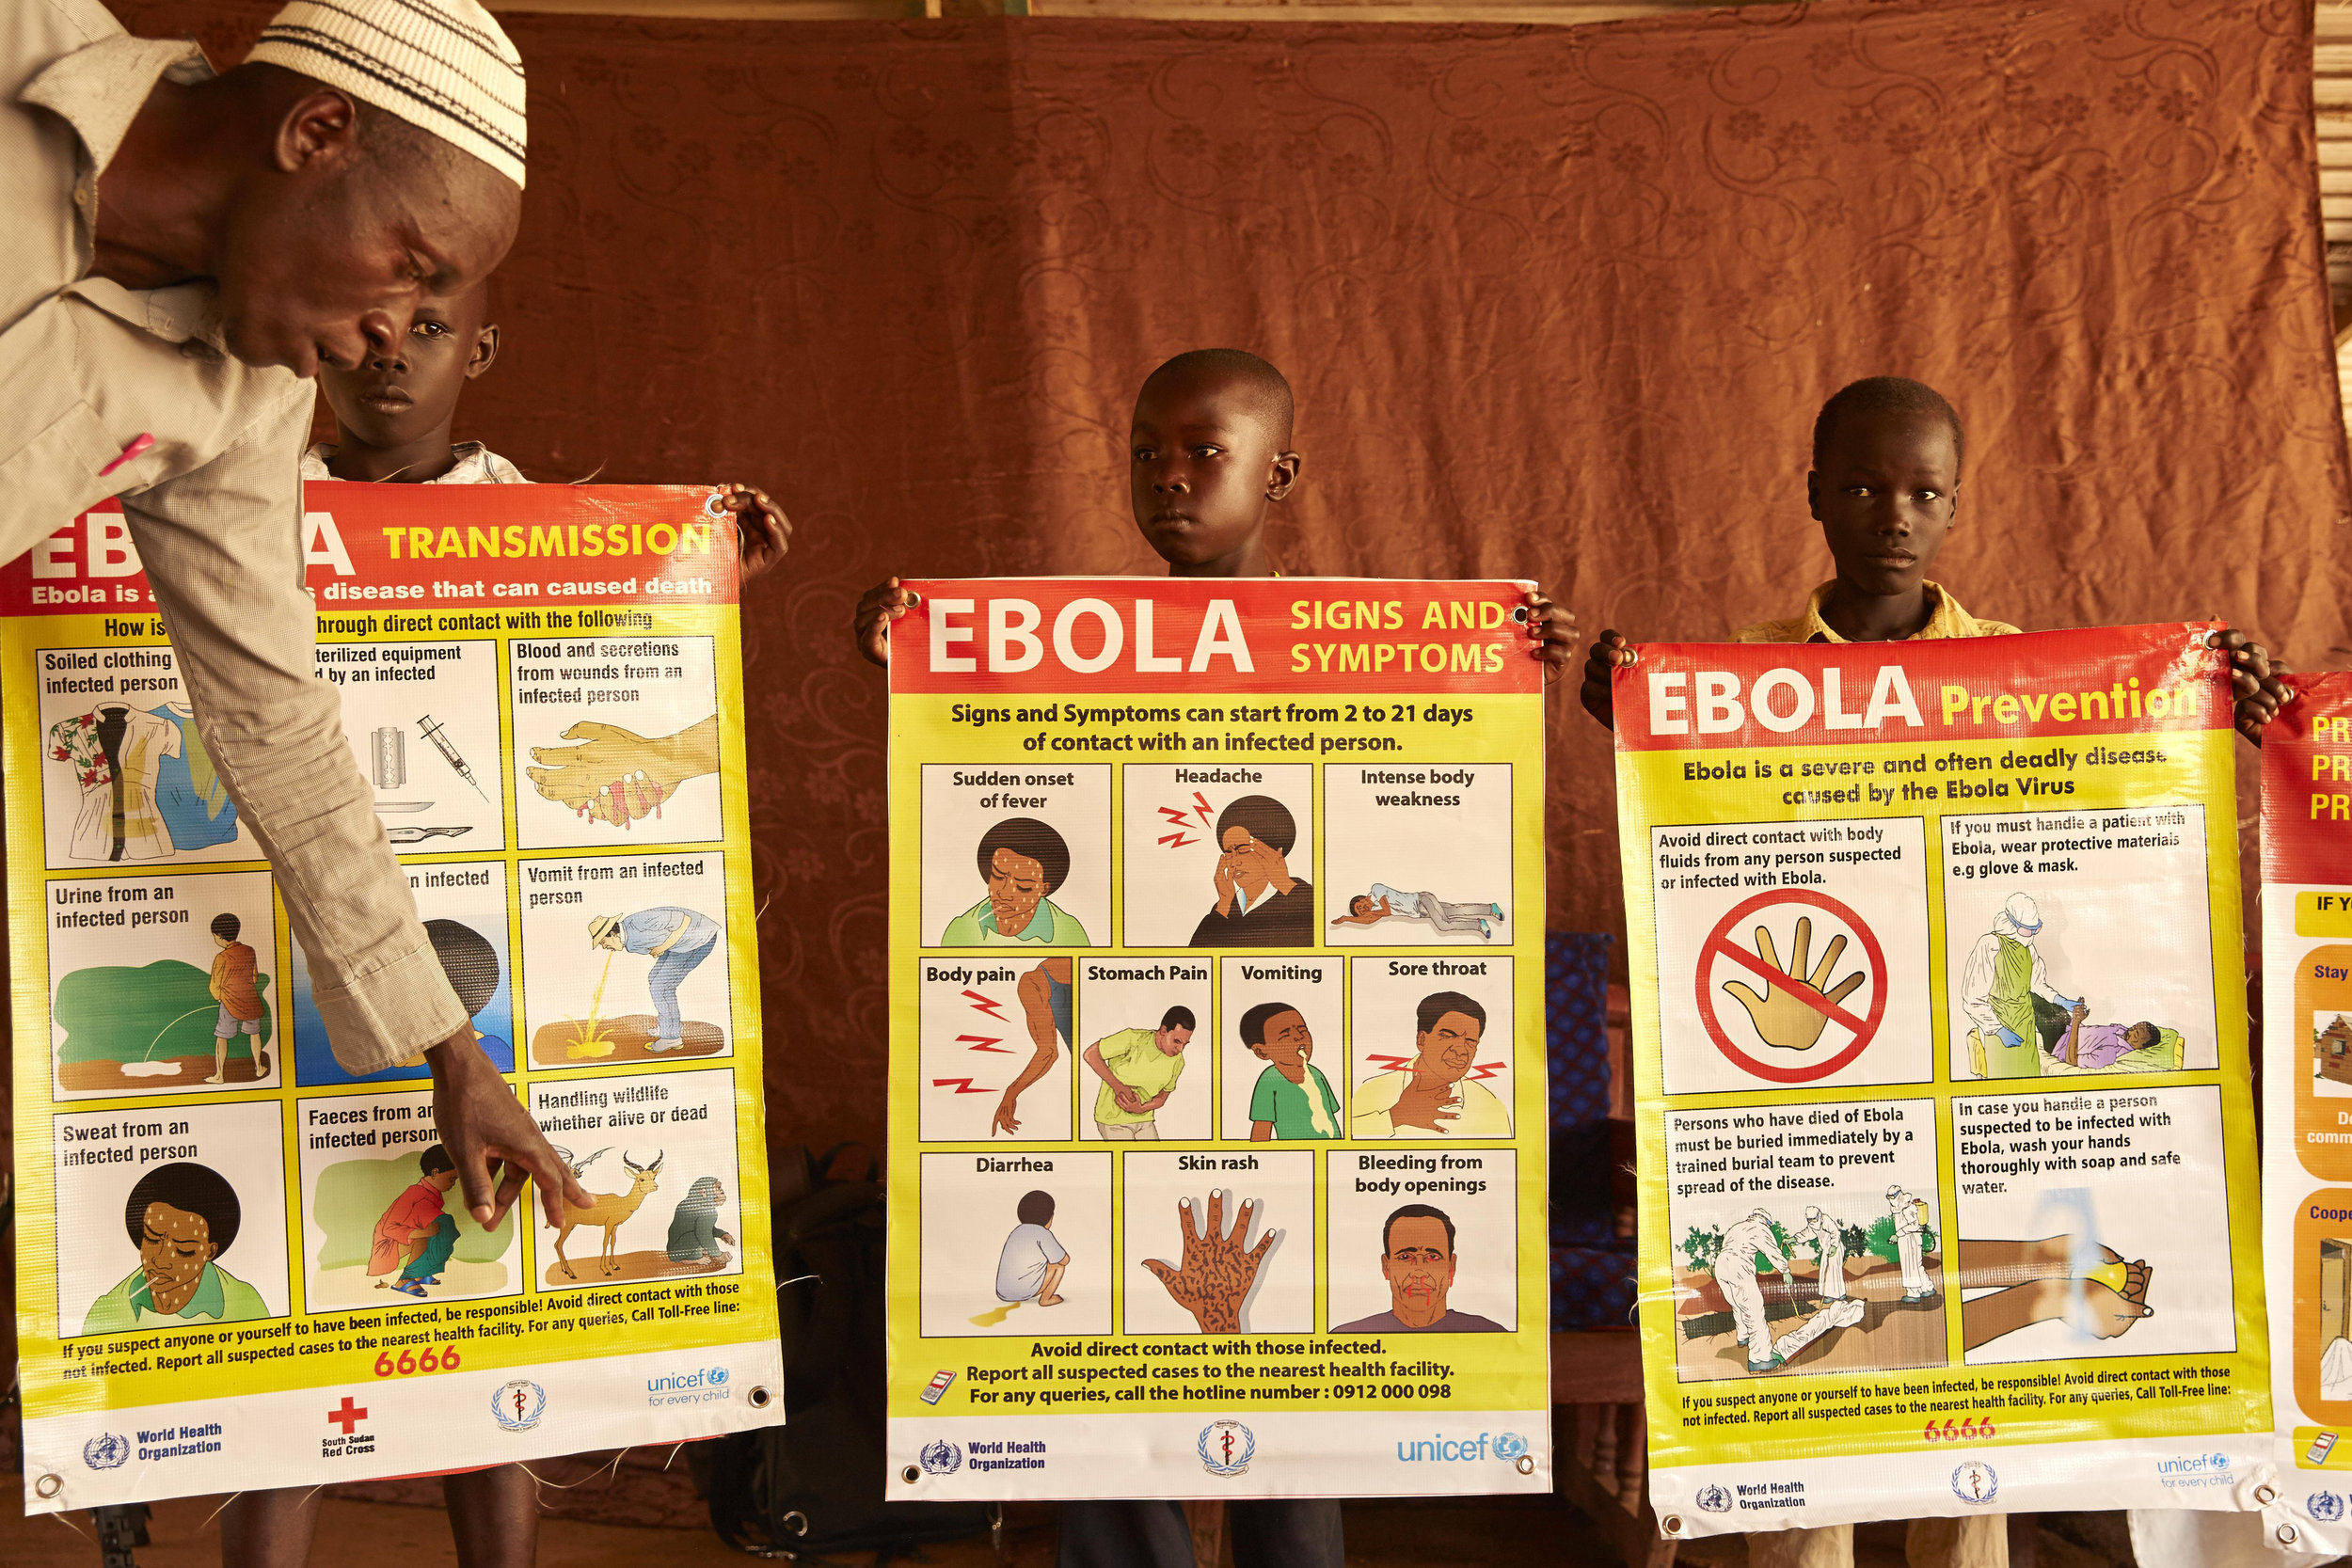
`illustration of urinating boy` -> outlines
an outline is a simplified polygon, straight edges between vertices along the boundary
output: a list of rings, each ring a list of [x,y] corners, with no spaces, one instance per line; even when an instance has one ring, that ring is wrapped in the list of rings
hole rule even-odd
[[[445,1198],[457,1179],[453,1161],[437,1142],[421,1153],[420,1180],[397,1196],[374,1224],[367,1273],[375,1277],[377,1289],[391,1289],[421,1299],[427,1286],[440,1284],[439,1274],[456,1246],[456,1223],[445,1211]]]
[[[265,1011],[257,985],[258,958],[253,948],[240,942],[241,921],[235,914],[224,912],[215,916],[209,927],[218,951],[211,970],[209,992],[218,1006],[214,1045],[215,1073],[205,1081],[211,1084],[225,1083],[229,1043],[240,1032],[247,1037],[255,1082],[266,1078],[270,1069],[261,1036]]]

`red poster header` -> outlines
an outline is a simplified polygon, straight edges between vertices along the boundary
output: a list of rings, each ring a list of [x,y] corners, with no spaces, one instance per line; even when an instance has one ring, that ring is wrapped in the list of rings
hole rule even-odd
[[[1542,678],[1525,617],[1526,582],[1316,578],[1188,579],[1151,578],[1067,578],[909,580],[922,603],[891,627],[891,682],[898,692],[1013,693],[1057,691],[1411,692],[1492,694],[1541,691]]]
[[[2282,675],[2293,695],[2263,732],[2261,805],[2264,881],[2280,883],[2352,883],[2352,673]]]
[[[735,603],[738,586],[736,529],[710,486],[443,485],[314,482],[306,486],[301,532],[306,579],[320,610],[564,609],[580,604]],[[79,516],[0,569],[0,615],[143,613],[155,610],[127,520],[112,506]]]
[[[1617,747],[1629,751],[1698,750],[1896,741],[2060,738],[2224,729],[2233,723],[2227,657],[2204,645],[2219,624],[2201,622],[1953,640],[1831,644],[1643,644],[1636,665],[1618,668],[1613,676]]]

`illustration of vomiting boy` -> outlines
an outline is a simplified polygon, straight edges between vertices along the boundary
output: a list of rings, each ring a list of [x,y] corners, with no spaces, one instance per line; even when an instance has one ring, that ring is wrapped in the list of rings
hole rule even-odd
[[[1063,1303],[1057,1288],[1068,1267],[1069,1254],[1050,1229],[1057,1207],[1052,1195],[1035,1189],[1024,1195],[1016,1209],[1017,1225],[1005,1241],[996,1273],[995,1292],[998,1301],[1010,1305],[1032,1303],[1042,1307]]]
[[[218,951],[211,971],[209,992],[218,1005],[214,1047],[215,1072],[205,1081],[214,1084],[225,1083],[228,1049],[230,1039],[240,1033],[247,1037],[256,1082],[268,1076],[268,1059],[260,1038],[265,1011],[257,987],[258,958],[253,949],[238,941],[242,924],[235,914],[224,912],[214,917],[210,928]]]
[[[645,1045],[648,1052],[668,1053],[682,1050],[684,1024],[676,996],[683,980],[715,952],[721,933],[718,923],[694,911],[663,905],[621,917],[598,916],[590,923],[590,941],[595,947],[652,957],[654,961],[647,984],[656,1011],[656,1037]]]
[[[727,1195],[717,1178],[707,1177],[697,1179],[675,1208],[667,1239],[667,1256],[672,1262],[702,1263],[713,1268],[724,1268],[732,1259],[731,1255],[722,1250],[720,1244],[736,1245],[736,1237],[717,1226],[717,1214]]]
[[[1348,914],[1333,918],[1332,925],[1372,926],[1390,918],[1424,921],[1438,931],[1477,931],[1489,941],[1493,936],[1492,921],[1502,918],[1503,912],[1500,904],[1444,902],[1429,892],[1406,893],[1375,882],[1368,893],[1351,898]]]
[[[1340,1102],[1323,1073],[1311,1063],[1313,1040],[1302,1013],[1291,1004],[1268,1001],[1249,1008],[1239,1022],[1240,1040],[1269,1065],[1255,1081],[1248,1112],[1252,1141],[1340,1138]]]
[[[139,1258],[138,1267],[88,1307],[81,1332],[88,1336],[155,1326],[186,1326],[202,1323],[231,1323],[266,1318],[270,1311],[256,1290],[219,1268],[216,1260],[230,1249],[240,1228],[241,1204],[226,1180],[206,1165],[178,1161],[151,1170],[133,1187],[123,1209],[126,1232]]]
[[[429,1146],[420,1157],[420,1179],[396,1196],[374,1224],[367,1273],[376,1278],[376,1286],[422,1298],[426,1286],[438,1284],[440,1273],[457,1243],[455,1221],[445,1211],[445,1198],[456,1179],[453,1162],[438,1143]]]
[[[1089,936],[1080,923],[1055,905],[1049,896],[1067,879],[1072,858],[1066,842],[1051,825],[1034,818],[1015,817],[997,822],[981,837],[975,858],[987,893],[981,901],[948,922],[941,940],[943,947],[1005,945],[1025,942],[1044,946],[1089,946]]]

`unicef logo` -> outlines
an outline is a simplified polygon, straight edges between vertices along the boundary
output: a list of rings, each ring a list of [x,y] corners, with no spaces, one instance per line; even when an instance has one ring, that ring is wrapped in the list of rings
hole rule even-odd
[[[93,1437],[87,1442],[83,1449],[85,1464],[93,1470],[107,1470],[119,1467],[125,1464],[130,1454],[129,1441],[119,1434],[106,1433]]]
[[[535,1382],[518,1379],[506,1383],[492,1393],[490,1405],[494,1418],[502,1429],[512,1432],[529,1431],[538,1424],[545,1411],[547,1400],[546,1391]]]
[[[713,1366],[707,1371],[706,1378],[707,1386],[714,1387],[723,1386],[728,1382],[730,1374],[724,1367]]]
[[[1952,1471],[1951,1483],[1953,1491],[1964,1503],[1980,1504],[1990,1502],[1997,1493],[1997,1478],[1992,1466],[1980,1461],[1964,1461]]]
[[[1494,1451],[1498,1458],[1507,1462],[1516,1460],[1529,1452],[1529,1441],[1518,1433],[1506,1432],[1498,1435],[1494,1444]]]
[[[2343,1519],[2344,1513],[2344,1500],[2341,1496],[2326,1491],[2312,1493],[2307,1501],[2307,1511],[2313,1520],[2325,1523],[2331,1523]]]
[[[924,1471],[933,1475],[947,1475],[955,1473],[962,1464],[963,1452],[959,1444],[944,1439],[935,1439],[919,1449],[918,1458]]]
[[[1220,1418],[1201,1430],[1197,1445],[1198,1454],[1208,1473],[1223,1477],[1238,1476],[1246,1472],[1254,1455],[1255,1442],[1250,1429],[1238,1421]]]
[[[1724,1486],[1711,1483],[1701,1488],[1694,1497],[1695,1505],[1702,1511],[1717,1513],[1728,1513],[1733,1505],[1731,1496]]]

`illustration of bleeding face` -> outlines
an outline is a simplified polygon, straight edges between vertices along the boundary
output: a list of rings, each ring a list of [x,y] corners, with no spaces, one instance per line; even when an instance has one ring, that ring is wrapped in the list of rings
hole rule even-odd
[[[1019,935],[1028,927],[1046,891],[1046,878],[1041,862],[1006,847],[999,847],[993,852],[986,886],[997,931],[1008,937]]]
[[[147,1287],[157,1312],[175,1313],[183,1308],[198,1289],[202,1270],[217,1251],[209,1235],[209,1222],[201,1215],[180,1210],[161,1201],[150,1202],[143,1216],[140,1259]]]
[[[1483,1029],[1481,1022],[1462,1013],[1449,1012],[1440,1016],[1430,1030],[1416,1033],[1418,1055],[1414,1069],[1418,1076],[1438,1078],[1448,1083],[1459,1082],[1470,1070],[1474,1062]]]
[[[1254,1048],[1257,1053],[1279,1068],[1296,1069],[1311,1058],[1313,1046],[1311,1032],[1302,1015],[1295,1010],[1286,1010],[1266,1021],[1263,1042]]]
[[[1447,1302],[1456,1267],[1443,1221],[1433,1217],[1412,1216],[1393,1221],[1390,1228],[1389,1251],[1382,1258],[1382,1271],[1391,1287],[1394,1315],[1406,1323],[1422,1324],[1441,1319],[1448,1310]]]

